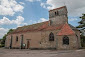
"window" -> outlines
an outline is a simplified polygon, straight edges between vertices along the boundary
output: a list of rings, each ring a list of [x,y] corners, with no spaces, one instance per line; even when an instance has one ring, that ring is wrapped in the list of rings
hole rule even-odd
[[[23,35],[21,35],[21,49],[23,49]]]
[[[58,10],[56,13],[55,11],[55,15],[59,15],[59,14]]]
[[[50,26],[53,22],[52,19],[51,21],[50,19]]]
[[[54,41],[54,34],[51,32],[49,36],[49,41]]]
[[[18,41],[18,36],[16,36],[16,41]]]
[[[68,36],[64,36],[63,39],[63,44],[69,45],[69,37]]]
[[[78,35],[75,36],[78,38]]]
[[[55,14],[56,16],[56,11]]]

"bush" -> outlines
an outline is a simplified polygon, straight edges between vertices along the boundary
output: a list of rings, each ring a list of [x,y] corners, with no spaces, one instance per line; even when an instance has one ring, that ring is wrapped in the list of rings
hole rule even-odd
[[[85,47],[85,36],[81,35],[81,46],[84,47]]]
[[[6,46],[4,44],[0,44],[0,48]]]

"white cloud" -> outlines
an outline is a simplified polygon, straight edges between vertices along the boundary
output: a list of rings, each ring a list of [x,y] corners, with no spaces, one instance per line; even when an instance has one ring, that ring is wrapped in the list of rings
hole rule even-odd
[[[21,2],[19,2],[20,4],[25,5],[25,3]]]
[[[16,24],[18,26],[23,25],[21,24],[25,25],[27,24],[23,22],[24,20],[25,19],[21,16],[17,16],[17,18],[13,20],[8,19],[7,17],[2,17],[4,18],[0,19],[0,25],[5,25]]]
[[[76,18],[70,18],[72,19],[68,19],[68,21],[75,21],[79,19]]]
[[[33,0],[27,0],[25,1],[33,2]]]
[[[48,19],[42,18],[40,18],[40,19],[36,21],[32,20],[28,21],[28,24],[33,24],[43,22],[48,21]]]
[[[38,20],[38,23],[48,21],[48,20],[44,18],[40,18],[40,20]]]
[[[38,1],[42,1],[40,0],[35,0]]]
[[[38,1],[42,1],[40,0],[27,0],[25,1],[33,2]]]
[[[7,15],[12,16],[17,12],[23,12],[24,7],[20,4],[17,3],[16,0],[0,0],[0,15]]]
[[[41,3],[40,6],[44,8],[46,8],[46,4],[45,3]]]
[[[69,15],[72,16],[79,16],[83,13],[85,13],[85,0],[80,1],[82,0],[47,0],[45,4],[44,2],[43,5],[41,2],[41,6],[47,9],[51,9],[59,7],[66,5],[68,10]]]
[[[5,34],[7,33],[9,29],[1,28],[0,29],[0,37],[1,39],[4,35]]]
[[[16,16],[18,17],[14,20],[10,20],[6,17],[3,17],[3,19],[0,19],[0,25],[5,25],[16,24],[18,27],[22,24],[27,25],[27,23],[23,23],[24,19],[22,16]],[[37,21],[31,21],[33,20],[27,21],[31,24],[33,24],[43,22],[47,21],[49,19],[41,18]],[[7,33],[9,29],[1,28],[0,29],[0,37],[1,39],[4,35],[5,34]],[[15,28],[14,27],[14,29],[15,29]]]

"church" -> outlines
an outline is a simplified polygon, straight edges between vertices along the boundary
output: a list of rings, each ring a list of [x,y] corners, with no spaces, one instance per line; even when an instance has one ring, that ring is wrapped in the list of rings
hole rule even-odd
[[[5,41],[5,48],[9,48],[20,49],[51,49],[62,50],[73,49],[77,49],[81,47],[80,36],[80,31],[76,28],[68,23],[68,14],[67,7],[65,6],[64,6],[50,10],[49,11],[49,20],[44,22],[34,24],[25,26],[19,27],[15,29],[14,30],[14,31],[8,34]]]

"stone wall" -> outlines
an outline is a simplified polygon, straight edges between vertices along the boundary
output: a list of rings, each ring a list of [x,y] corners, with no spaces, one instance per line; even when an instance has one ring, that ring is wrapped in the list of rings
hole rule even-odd
[[[49,15],[50,25],[54,25],[63,24],[67,22],[68,22],[67,12],[67,8],[65,6],[64,8],[52,10],[53,11],[49,11]]]
[[[37,32],[29,32],[21,34],[14,34],[12,35],[13,37],[12,41],[13,39],[12,43],[12,47],[15,48],[20,48],[21,44],[21,35],[23,35],[23,43],[26,44],[26,47],[24,48],[27,48],[27,41],[29,40],[30,44],[29,48],[56,48],[56,41],[54,40],[55,41],[49,41],[49,35],[51,32],[54,33],[54,36],[56,40],[56,31],[41,31],[43,32],[39,31]],[[11,35],[8,35],[6,40],[9,40],[7,41],[6,42],[6,47],[9,47],[10,41],[9,39],[11,39]],[[18,36],[18,41],[16,41],[16,36]]]
[[[29,48],[34,49],[32,48],[37,48],[40,49],[38,48],[46,49],[50,48],[63,49],[76,49],[80,48],[80,38],[79,33],[80,35],[79,31],[74,32],[77,33],[78,37],[77,39],[76,35],[68,35],[69,39],[69,45],[63,45],[63,36],[59,36],[58,37],[57,32],[59,32],[59,30],[55,31],[57,30],[52,30],[54,31],[42,31],[34,32],[30,32],[19,34],[13,34],[12,37],[13,35],[12,44],[12,48],[20,48],[21,46],[21,35],[23,35],[23,44],[26,44],[25,48],[27,48],[27,41],[29,41],[30,45],[29,44]],[[4,46],[9,47],[10,45],[11,35],[8,35],[6,41],[6,45]],[[54,41],[49,41],[49,34],[52,32],[54,35]],[[18,36],[18,41],[16,41],[16,36]]]
[[[77,39],[75,35],[70,35],[68,36],[69,38],[69,45],[67,45],[63,44],[63,37],[65,36],[58,36],[57,41],[58,39],[58,48],[56,49],[78,49],[77,43],[78,45]]]

